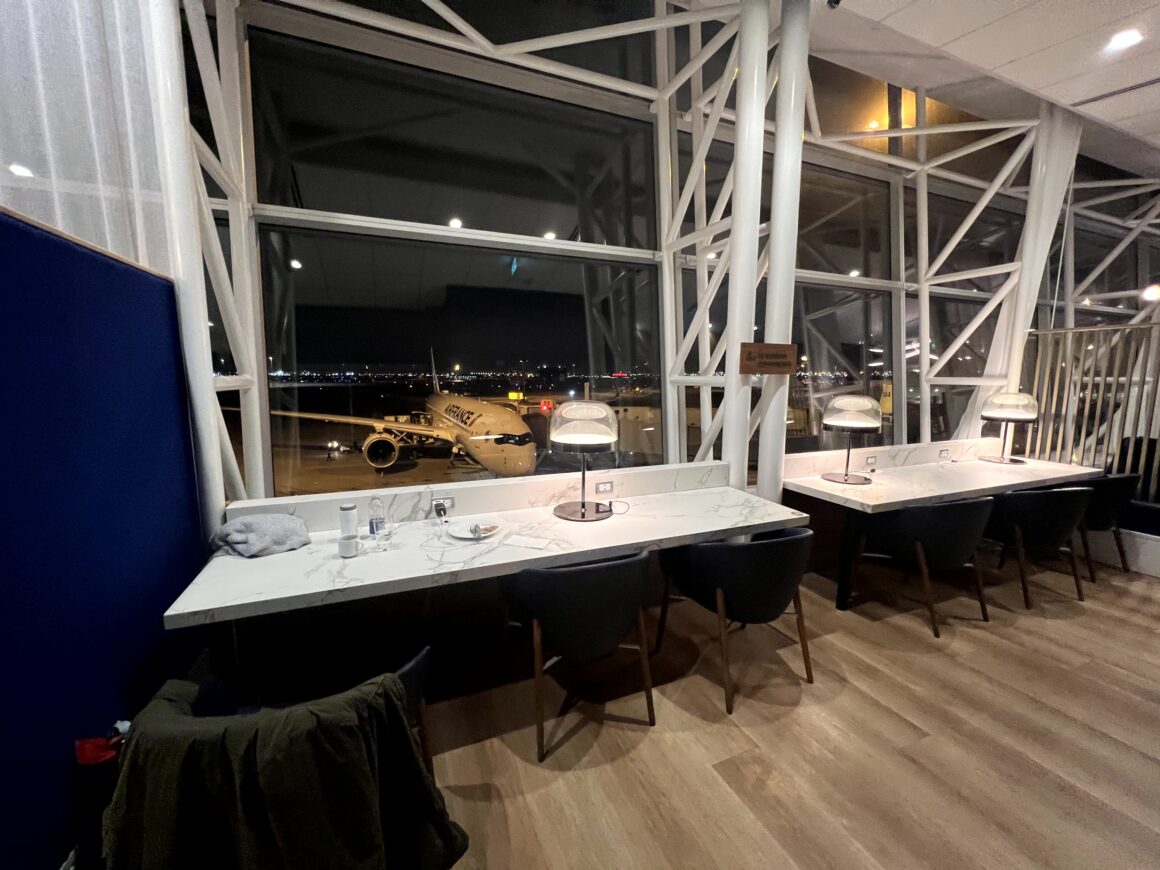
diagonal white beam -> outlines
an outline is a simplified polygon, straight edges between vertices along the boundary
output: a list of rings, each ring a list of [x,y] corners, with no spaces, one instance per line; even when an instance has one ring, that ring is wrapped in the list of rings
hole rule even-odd
[[[1160,215],[1160,196],[1156,196],[1152,202],[1150,207],[1140,222],[1130,231],[1125,236],[1092,271],[1085,279],[1076,286],[1073,298],[1078,298],[1095,280],[1143,231],[1153,219]]]
[[[928,276],[933,276],[945,262],[979,216],[1007,179],[1013,176],[1035,141],[1036,131],[1034,127],[1016,149],[968,213],[928,268]]]
[[[926,161],[925,165],[928,170],[956,160],[968,155],[987,148],[1013,137],[1021,134],[1030,127],[1025,126],[1004,130],[990,136],[943,154],[935,158]]]
[[[187,22],[214,135],[222,164],[235,178],[239,175],[240,169],[232,143],[239,140],[232,129],[226,109],[221,82],[206,21],[206,14],[202,0],[184,0]]]
[[[852,142],[885,138],[895,138],[907,136],[927,136],[941,134],[971,132],[979,132],[991,130],[1011,130],[1012,135],[1037,125],[1038,120],[1006,120],[1002,121],[984,121],[952,123],[925,127],[895,128],[887,128],[878,130],[831,134],[819,137],[822,143],[839,142]]]
[[[928,277],[927,284],[942,284],[968,280],[975,278],[1007,273],[1018,270],[1021,264],[1019,260],[1008,263],[999,264]]]
[[[596,41],[664,29],[692,23],[721,19],[736,15],[740,6],[736,4],[727,4],[631,21],[568,32],[498,45],[495,49],[496,54],[502,57],[539,51],[582,43]]]
[[[1150,183],[1130,188],[1120,188],[1109,193],[1076,202],[1072,206],[1076,208],[1089,207],[1133,196],[1150,193],[1160,190],[1160,184]],[[1125,219],[1130,220],[1139,213],[1138,209],[1134,214]]]
[[[738,27],[738,22],[736,18],[724,26],[659,92],[658,99],[666,99],[674,94],[681,85],[686,81],[735,34]]]
[[[191,127],[190,132],[195,150],[200,166],[207,172],[229,197],[240,197],[241,193],[232,177],[219,160],[210,147],[198,133]]]
[[[927,376],[928,383],[949,361],[990,315],[1014,289],[1018,282],[1019,274],[1016,270],[963,329],[959,333],[935,363],[928,369]]]
[[[451,25],[464,36],[476,45],[490,53],[494,51],[496,46],[457,13],[440,0],[423,0],[424,4]]]

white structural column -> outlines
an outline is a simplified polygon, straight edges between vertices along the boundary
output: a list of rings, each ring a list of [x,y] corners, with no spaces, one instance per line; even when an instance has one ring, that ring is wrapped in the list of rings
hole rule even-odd
[[[775,110],[775,140],[771,197],[769,252],[764,332],[765,342],[786,343],[792,341],[792,322],[798,234],[802,148],[804,132],[806,91],[809,84],[808,60],[810,0],[782,0],[781,39],[778,50],[778,77]],[[758,495],[775,501],[781,497],[790,375],[765,376],[763,383],[763,400],[771,390],[760,425],[758,464]]]
[[[662,247],[671,229],[673,193],[676,173],[673,163],[676,149],[671,146],[672,133],[672,96],[658,100],[656,111],[656,153],[658,229]],[[682,287],[673,251],[663,251],[659,265],[662,369],[666,374],[675,356],[679,337],[684,332]],[[671,463],[688,461],[679,448],[684,442],[683,429],[686,425],[684,410],[684,391],[665,376],[663,380],[662,413],[664,462]],[[667,30],[658,30],[654,35],[655,71],[658,85],[663,86],[670,78],[670,61]],[[655,0],[657,15],[662,15],[667,5],[667,0]]]
[[[930,306],[929,251],[929,211],[928,172],[924,165],[916,175],[916,275],[918,283],[918,317],[919,419],[919,443],[929,443],[931,439],[931,404],[932,392],[929,378],[930,330],[931,315]],[[926,101],[925,88],[916,88],[916,128],[926,127]],[[925,164],[927,156],[927,136],[918,136],[916,145],[918,162]],[[905,336],[899,337],[905,345]]]
[[[962,418],[968,428],[960,427],[958,437],[976,437],[982,429],[979,414],[983,402],[997,390],[1018,390],[1028,329],[1032,327],[1036,305],[1051,247],[1073,172],[1082,129],[1078,118],[1061,108],[1044,102],[1033,153],[1025,223],[1020,245],[1021,268],[1014,289],[1004,301],[985,369],[986,376],[1006,376],[1006,385],[982,386],[976,390]]]
[[[731,232],[731,260],[727,323],[730,335],[726,349],[723,404],[722,458],[730,464],[729,485],[741,489],[747,488],[751,376],[740,374],[740,342],[751,334],[755,318],[761,179],[763,152],[765,91],[768,30],[768,0],[742,0],[739,17],[739,46],[736,103],[736,135],[734,157],[734,184]]]
[[[220,526],[224,514],[225,500],[218,425],[219,411],[213,383],[211,350],[207,326],[208,314],[194,185],[196,168],[189,145],[186,111],[186,87],[177,0],[141,4],[141,11],[148,23],[146,31],[154,121],[158,145],[162,195],[173,277],[176,289],[181,337],[191,404],[203,528],[208,535]]]

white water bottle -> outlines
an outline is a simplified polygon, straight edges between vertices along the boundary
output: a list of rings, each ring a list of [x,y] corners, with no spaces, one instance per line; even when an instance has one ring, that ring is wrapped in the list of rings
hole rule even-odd
[[[358,517],[357,506],[353,503],[345,503],[340,506],[339,517],[339,531],[340,537],[358,536]]]

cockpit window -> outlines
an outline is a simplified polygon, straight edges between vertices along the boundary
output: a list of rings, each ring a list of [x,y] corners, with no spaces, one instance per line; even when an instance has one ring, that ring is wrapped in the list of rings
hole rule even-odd
[[[506,445],[511,445],[522,446],[531,443],[533,439],[531,433],[524,433],[519,435],[509,434],[503,434],[498,436],[495,440],[495,444]]]

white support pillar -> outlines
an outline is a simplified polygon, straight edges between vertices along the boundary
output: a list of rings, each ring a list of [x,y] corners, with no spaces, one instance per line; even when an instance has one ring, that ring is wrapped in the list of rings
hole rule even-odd
[[[208,313],[194,189],[195,165],[188,132],[184,65],[177,0],[139,4],[146,23],[146,46],[163,203],[172,274],[176,288],[180,331],[191,405],[203,531],[211,535],[222,523],[225,505],[224,480],[221,461],[218,426],[219,409],[213,383],[211,350],[207,325]]]
[[[782,0],[781,39],[778,50],[779,75],[776,95],[774,148],[764,338],[766,342],[787,343],[791,341],[799,213],[802,148],[804,133],[806,92],[809,82],[808,59],[810,0]],[[758,494],[773,501],[781,498],[786,424],[790,375],[764,377],[763,393],[773,391],[760,424],[758,463]]]
[[[916,276],[918,283],[918,336],[919,352],[917,358],[919,370],[919,443],[929,443],[931,439],[931,385],[929,381],[930,326],[931,320],[929,266],[929,208],[928,171],[923,168],[918,171],[916,178]],[[926,127],[926,103],[925,88],[916,88],[916,127]],[[927,136],[918,136],[916,145],[918,162],[925,164],[927,156]]]
[[[731,257],[727,320],[729,335],[725,356],[724,399],[719,413],[724,414],[722,436],[722,458],[729,463],[729,482],[734,488],[746,489],[748,480],[749,432],[748,427],[751,398],[751,376],[740,374],[740,343],[751,335],[755,318],[761,179],[763,154],[765,91],[769,10],[767,0],[742,0],[739,17],[739,47],[736,104],[736,134],[734,156],[734,185],[731,233]],[[793,0],[807,5],[809,0]]]
[[[684,388],[674,383],[670,374],[675,362],[679,336],[684,332],[682,289],[674,252],[662,250],[659,267],[661,338],[661,350],[663,453],[665,463],[685,462],[688,456],[682,454],[682,446],[685,442]],[[669,234],[673,216],[673,188],[675,175],[673,139],[672,96],[658,100],[656,106],[656,157],[658,224],[658,239],[662,248]],[[663,87],[669,79],[670,71],[667,30],[658,30],[654,35],[655,69],[657,85]],[[658,16],[664,14],[668,0],[654,0]]]

